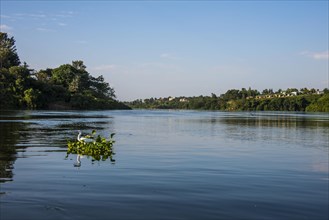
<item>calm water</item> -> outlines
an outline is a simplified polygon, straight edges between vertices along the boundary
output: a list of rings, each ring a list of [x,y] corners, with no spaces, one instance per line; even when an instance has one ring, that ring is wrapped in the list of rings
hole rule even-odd
[[[43,219],[153,219],[318,219],[328,219],[328,192],[329,114],[263,113],[228,113],[218,112],[134,110],[130,111],[72,111],[68,112],[34,111],[0,112],[0,219]],[[82,158],[80,167],[73,166],[78,155],[70,155],[66,158],[66,141],[76,138],[79,130],[86,134],[94,129],[106,136],[115,131],[114,157],[115,161],[93,161],[87,157]]]

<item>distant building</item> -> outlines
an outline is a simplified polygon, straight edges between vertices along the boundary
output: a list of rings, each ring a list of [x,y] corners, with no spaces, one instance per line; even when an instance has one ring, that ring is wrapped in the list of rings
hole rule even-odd
[[[171,101],[175,99],[175,97],[169,97],[169,101]]]
[[[184,98],[182,98],[178,101],[183,102],[188,102],[188,99]]]

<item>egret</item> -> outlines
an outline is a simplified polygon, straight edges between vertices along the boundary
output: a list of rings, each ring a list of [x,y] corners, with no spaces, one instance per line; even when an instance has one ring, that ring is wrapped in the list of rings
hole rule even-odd
[[[79,133],[77,139],[79,141],[87,142],[91,142],[94,140],[85,137],[81,137],[81,133],[82,134],[80,130],[79,129]]]

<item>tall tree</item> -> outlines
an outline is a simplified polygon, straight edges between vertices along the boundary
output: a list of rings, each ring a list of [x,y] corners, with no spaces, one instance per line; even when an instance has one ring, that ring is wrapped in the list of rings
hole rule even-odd
[[[0,33],[0,68],[8,68],[12,66],[16,66],[20,65],[20,61],[16,51],[15,41],[13,37],[8,37],[7,33],[1,32]]]
[[[113,88],[111,87],[110,87],[109,83],[105,82],[104,78],[101,74],[100,76],[95,78],[95,77],[90,76],[91,87],[90,88],[98,94],[98,96],[102,97],[115,98],[115,92]]]
[[[72,61],[72,66],[78,70],[80,70],[85,71],[86,67],[83,62],[84,61],[78,60],[76,61]]]

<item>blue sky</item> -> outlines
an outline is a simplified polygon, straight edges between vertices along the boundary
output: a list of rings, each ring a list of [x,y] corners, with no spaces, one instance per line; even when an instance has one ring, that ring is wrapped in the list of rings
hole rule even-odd
[[[1,0],[1,30],[15,37],[17,50],[22,61],[27,62],[30,67],[36,69],[54,68],[74,60],[83,60],[89,72],[94,76],[103,75],[115,90],[119,100],[133,100],[139,98],[178,96],[195,96],[225,93],[229,89],[253,88],[261,91],[266,88],[278,89],[311,87],[322,89],[328,87],[328,1],[149,1],[5,1]]]

